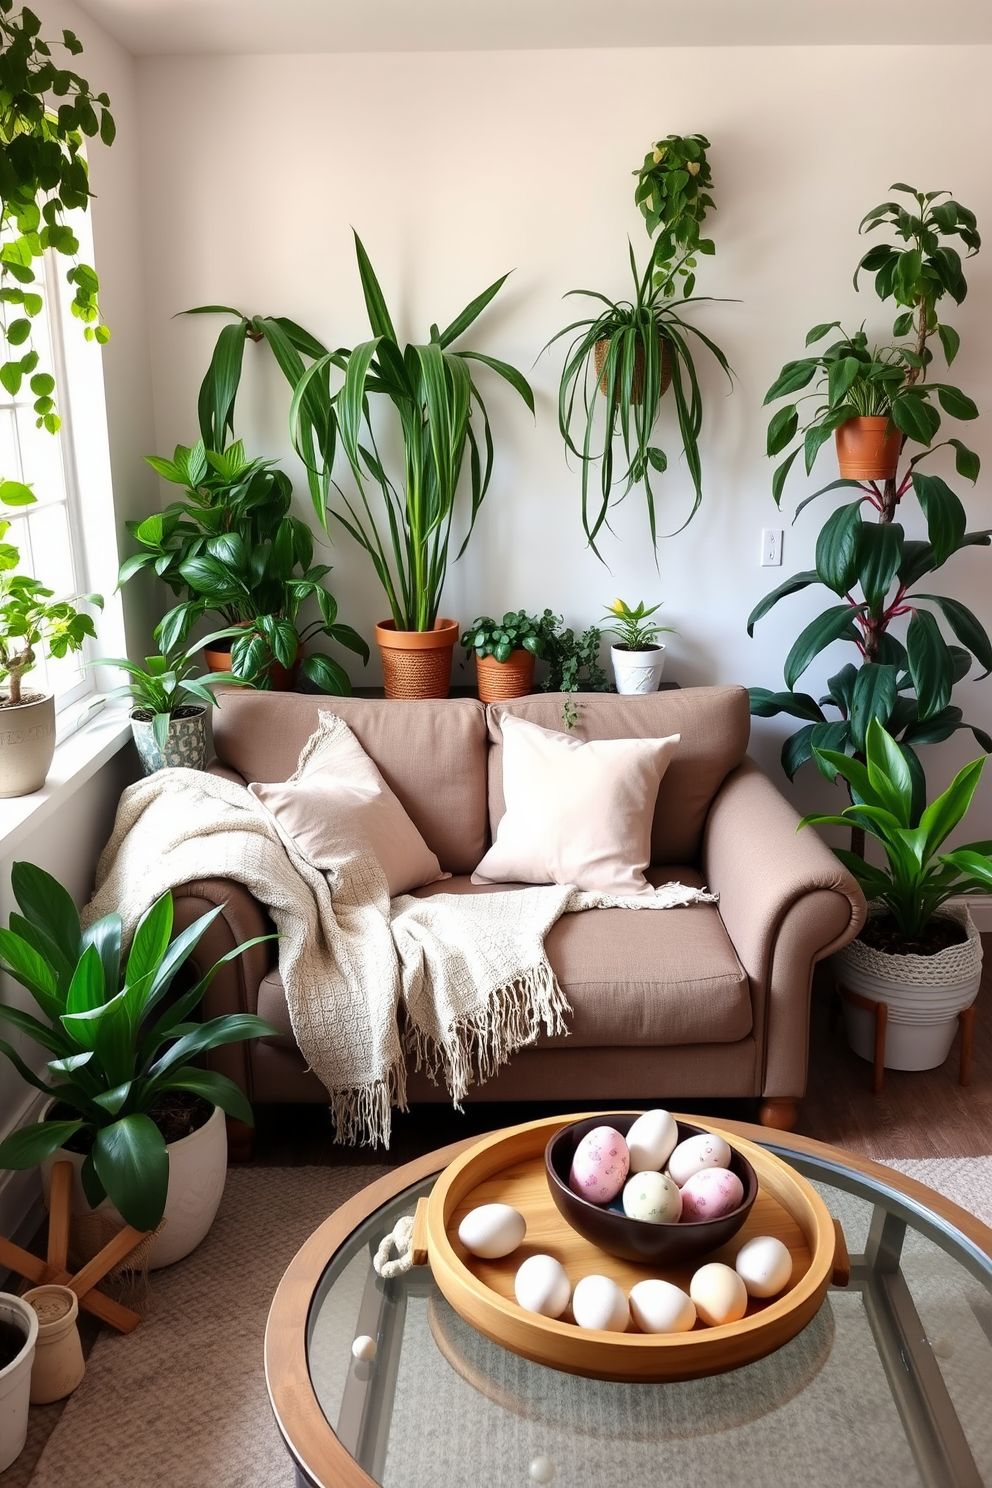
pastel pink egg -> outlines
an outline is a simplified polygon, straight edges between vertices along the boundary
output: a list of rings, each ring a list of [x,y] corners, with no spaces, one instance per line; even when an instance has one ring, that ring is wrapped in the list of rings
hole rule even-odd
[[[569,1186],[574,1193],[595,1204],[607,1204],[620,1192],[628,1175],[629,1165],[629,1153],[624,1137],[613,1128],[604,1126],[593,1129],[583,1137],[576,1148],[570,1171]]]
[[[737,1175],[725,1168],[706,1168],[692,1175],[682,1187],[682,1221],[697,1221],[716,1218],[729,1213],[740,1206],[744,1197],[743,1184]]]

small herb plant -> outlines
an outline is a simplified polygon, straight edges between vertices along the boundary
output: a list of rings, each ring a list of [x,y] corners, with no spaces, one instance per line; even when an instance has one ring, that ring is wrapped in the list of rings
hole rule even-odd
[[[634,608],[629,607],[622,599],[616,598],[603,619],[607,632],[619,636],[618,645],[628,650],[654,649],[658,645],[657,636],[662,633],[675,633],[673,628],[652,622],[650,618],[661,607],[660,603],[647,609],[643,601]]]
[[[219,686],[251,686],[245,679],[227,672],[196,675],[195,654],[200,648],[238,632],[228,628],[206,637],[191,649],[146,657],[144,666],[127,658],[104,658],[100,664],[125,671],[130,680],[109,692],[108,699],[131,697],[132,713],[139,721],[152,722],[154,739],[161,751],[166,748],[170,719],[184,715],[183,710],[214,706],[216,701],[211,690]]]
[[[545,612],[545,617],[538,617],[521,611],[505,613],[500,622],[486,616],[477,618],[461,637],[461,645],[468,651],[474,651],[478,657],[493,656],[498,662],[506,662],[514,650],[525,649],[538,658],[543,657],[546,649],[547,615],[551,612]]]
[[[702,135],[680,136],[672,134],[657,142],[645,156],[643,165],[634,173],[637,179],[634,198],[644,217],[649,236],[655,238],[656,276],[660,277],[669,296],[675,293],[675,279],[669,276],[673,265],[678,264],[676,272],[684,281],[681,287],[684,296],[691,296],[695,283],[696,255],[714,255],[714,242],[699,235],[706,213],[716,205],[709,194],[713,184],[706,152],[711,143]]]
[[[545,610],[541,620],[545,630],[545,658],[550,672],[541,685],[544,691],[571,693],[582,690],[604,692],[611,691],[610,679],[598,660],[602,636],[600,629],[590,626],[579,636],[550,610]]]
[[[94,269],[76,259],[80,244],[64,217],[73,210],[87,210],[90,194],[83,138],[99,136],[105,145],[112,145],[116,131],[107,94],[93,94],[86,79],[62,65],[40,33],[41,21],[27,6],[15,13],[13,0],[0,0],[0,255],[0,296],[7,311],[0,333],[13,354],[0,366],[0,383],[13,398],[28,377],[38,424],[55,433],[61,425],[53,397],[55,382],[50,372],[38,370],[40,356],[31,343],[33,322],[44,306],[34,264],[49,249],[72,260],[66,276],[74,291],[71,313],[83,322],[85,338],[105,343],[110,333],[100,321],[97,300],[99,281]],[[71,30],[63,30],[60,44],[73,58],[82,52],[82,45]]]

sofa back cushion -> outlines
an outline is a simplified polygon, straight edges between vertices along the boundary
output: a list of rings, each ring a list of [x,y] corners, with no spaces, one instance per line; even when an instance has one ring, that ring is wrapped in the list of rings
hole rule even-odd
[[[218,763],[239,773],[246,782],[285,782],[294,772],[304,745],[317,728],[319,712],[330,710],[343,718],[374,763],[446,872],[471,873],[482,857],[487,847],[486,730],[484,705],[473,699],[397,700],[334,697],[231,689],[220,691],[219,704],[213,715],[213,737]]]
[[[681,741],[662,780],[655,809],[651,843],[653,864],[698,862],[704,823],[711,801],[728,773],[744,759],[749,736],[750,720],[747,691],[741,686],[670,689],[647,695],[578,694],[572,699],[579,718],[572,731],[577,739],[655,738],[680,733]],[[547,728],[564,731],[562,695],[558,694],[532,695],[488,708],[489,739],[489,814],[493,834],[505,810],[502,786],[502,738],[499,720],[508,713]]]

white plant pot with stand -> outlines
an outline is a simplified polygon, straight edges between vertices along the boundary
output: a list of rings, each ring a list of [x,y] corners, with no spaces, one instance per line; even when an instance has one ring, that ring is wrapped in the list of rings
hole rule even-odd
[[[633,649],[621,645],[612,645],[611,653],[617,692],[628,695],[652,693],[658,689],[664,669],[665,657],[665,646],[660,644]]]

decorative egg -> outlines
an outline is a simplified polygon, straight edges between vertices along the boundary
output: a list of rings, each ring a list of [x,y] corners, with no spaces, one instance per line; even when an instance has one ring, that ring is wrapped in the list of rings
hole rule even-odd
[[[591,1275],[583,1278],[576,1284],[572,1298],[572,1310],[577,1326],[589,1329],[623,1332],[627,1329],[630,1316],[627,1298],[614,1280],[601,1275]]]
[[[668,1166],[668,1173],[681,1188],[693,1174],[705,1168],[728,1168],[731,1158],[731,1149],[724,1139],[715,1134],[701,1133],[679,1144],[670,1155]]]
[[[678,1142],[678,1128],[674,1117],[666,1110],[654,1109],[644,1113],[636,1119],[626,1134],[626,1141],[629,1154],[629,1170],[632,1175],[647,1170],[662,1170]]]
[[[595,1204],[607,1204],[622,1188],[629,1169],[629,1158],[627,1145],[623,1136],[612,1128],[604,1126],[595,1128],[585,1135],[577,1145],[572,1162],[568,1185],[574,1193]]]
[[[690,1331],[696,1322],[696,1308],[691,1298],[681,1289],[668,1281],[657,1279],[649,1279],[636,1284],[630,1292],[629,1303],[631,1313],[639,1328],[645,1333],[664,1334]]]
[[[756,1298],[771,1298],[784,1290],[791,1278],[793,1266],[792,1257],[788,1249],[779,1238],[768,1236],[757,1236],[746,1242],[738,1252],[735,1262],[735,1269],[743,1281],[749,1296]]]
[[[683,1221],[699,1221],[721,1217],[738,1208],[743,1203],[744,1191],[742,1182],[736,1174],[724,1167],[700,1169],[689,1178],[681,1189],[682,1210],[681,1215]]]
[[[367,1362],[375,1358],[377,1351],[377,1344],[375,1339],[368,1335],[358,1335],[352,1343],[352,1353],[356,1360]]]
[[[692,1277],[689,1292],[699,1317],[706,1323],[712,1326],[735,1322],[745,1315],[748,1297],[744,1283],[735,1270],[719,1262],[711,1262],[699,1269]]]
[[[645,1170],[635,1174],[627,1180],[622,1193],[623,1212],[630,1218],[655,1223],[677,1223],[682,1211],[682,1195],[678,1187],[669,1176],[652,1170]]]
[[[567,1307],[571,1296],[571,1286],[565,1270],[557,1259],[544,1253],[529,1256],[517,1270],[514,1285],[515,1296],[519,1305],[527,1310],[552,1318],[559,1318]]]
[[[499,1203],[491,1203],[474,1208],[462,1220],[458,1229],[458,1238],[469,1252],[478,1257],[492,1259],[508,1255],[522,1243],[526,1232],[526,1223],[523,1216],[511,1206]]]

